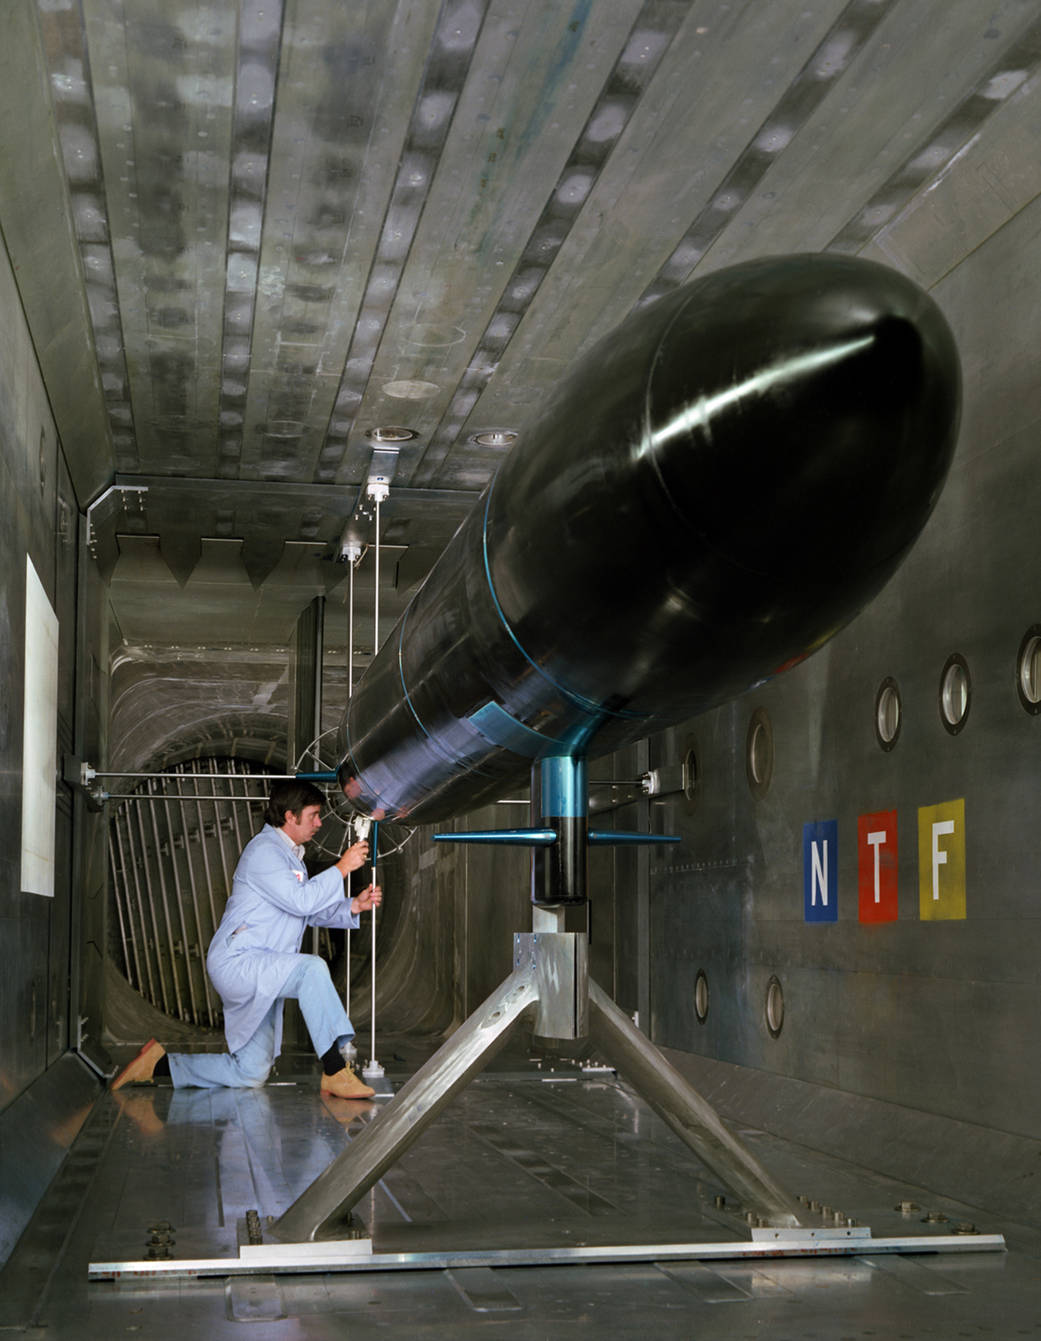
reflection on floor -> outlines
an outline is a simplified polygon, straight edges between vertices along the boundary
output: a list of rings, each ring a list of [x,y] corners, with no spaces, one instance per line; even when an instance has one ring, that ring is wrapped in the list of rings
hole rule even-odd
[[[928,1233],[932,1225],[944,1232],[965,1221],[1008,1236],[1009,1253],[773,1261],[511,1268],[125,1283],[87,1283],[87,1263],[102,1256],[144,1257],[155,1225],[171,1224],[178,1256],[234,1254],[247,1212],[278,1216],[365,1124],[378,1119],[379,1105],[319,1098],[316,1074],[285,1058],[275,1081],[260,1091],[174,1091],[167,1084],[102,1097],[0,1280],[0,1328],[26,1333],[45,1327],[50,1338],[236,1336],[250,1322],[249,1338],[340,1337],[355,1327],[380,1336],[419,1339],[494,1331],[520,1341],[594,1334],[612,1338],[791,1338],[1041,1337],[1041,1232],[1013,1224],[989,1222],[975,1209],[749,1130],[742,1133],[768,1168],[791,1189],[870,1225],[876,1237]],[[379,1251],[724,1240],[746,1237],[740,1211],[715,1204],[720,1191],[673,1136],[614,1075],[512,1057],[475,1081],[357,1207]],[[407,1066],[387,1065],[396,1086],[407,1077]]]

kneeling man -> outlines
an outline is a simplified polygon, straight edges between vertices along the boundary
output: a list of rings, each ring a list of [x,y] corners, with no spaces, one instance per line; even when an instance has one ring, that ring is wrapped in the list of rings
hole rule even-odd
[[[146,1083],[161,1075],[169,1075],[175,1087],[263,1086],[280,1051],[284,999],[297,998],[314,1047],[323,1065],[321,1093],[352,1099],[371,1097],[374,1093],[345,1062],[341,1048],[354,1036],[354,1029],[330,977],[326,963],[318,956],[299,953],[306,926],[357,929],[360,912],[377,907],[383,899],[379,887],[371,885],[351,899],[343,882],[368,859],[367,841],[348,847],[334,865],[310,879],[303,862],[305,846],[320,827],[324,796],[313,784],[294,780],[274,784],[265,811],[266,826],[245,846],[234,874],[231,895],[207,955],[207,969],[223,1003],[228,1053],[172,1054],[152,1038],[111,1084],[114,1091],[129,1083]]]

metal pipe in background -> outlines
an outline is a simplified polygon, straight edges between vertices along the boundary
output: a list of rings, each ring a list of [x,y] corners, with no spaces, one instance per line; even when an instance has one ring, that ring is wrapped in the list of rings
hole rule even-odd
[[[144,875],[145,889],[148,901],[148,909],[152,925],[152,942],[155,948],[157,969],[159,977],[163,1009],[167,1014],[171,1013],[171,1001],[167,985],[159,926],[156,910],[155,892],[149,875],[148,850],[144,822],[144,806],[140,805],[135,809]]]
[[[370,1052],[368,1066],[362,1070],[364,1076],[383,1074],[383,1069],[377,1061],[375,1045],[376,1031],[376,924],[377,911],[374,906],[370,911],[370,922],[371,930],[370,953],[371,990],[370,1003]],[[377,861],[379,825],[377,821],[372,827],[371,879],[374,886],[377,881]]]
[[[117,772],[92,770],[92,777],[132,778],[139,779],[162,779],[171,777],[169,771],[157,772]],[[283,780],[296,780],[298,773],[280,775],[266,774],[245,774],[248,778],[267,783]],[[195,773],[191,776],[220,780],[240,779],[243,775],[240,771],[236,773],[209,773],[201,774]],[[261,797],[255,799],[265,799]]]
[[[237,807],[233,806],[231,813],[235,832],[237,851],[236,863],[241,854],[244,844],[241,827],[239,823],[239,812]],[[228,785],[229,797],[238,797],[234,780],[229,780]],[[241,775],[235,774],[236,778]]]
[[[196,999],[195,974],[193,974],[192,947],[188,933],[188,920],[185,916],[185,902],[184,891],[181,887],[181,875],[180,864],[177,860],[177,845],[174,841],[173,824],[170,814],[170,804],[168,796],[162,799],[162,816],[166,823],[166,840],[169,846],[169,868],[173,878],[173,891],[177,912],[177,921],[181,929],[181,944],[184,949],[184,974],[188,989],[188,1000],[194,1026],[200,1022],[199,1003]],[[156,856],[161,857],[160,849],[156,848]],[[160,869],[164,868],[165,862],[161,862]],[[175,948],[170,944],[170,953]]]
[[[253,804],[263,804],[267,797],[260,795],[255,796],[241,795],[198,795],[194,793],[176,793],[166,797],[171,800],[199,800]],[[146,799],[134,793],[127,794],[109,793],[105,792],[102,800],[125,801],[138,801]]]
[[[185,800],[179,800],[178,806],[183,844],[183,852],[186,864],[193,911],[195,921],[197,958],[201,976],[207,1021],[212,1027],[215,1022],[214,1003],[205,966],[205,954],[208,941],[202,921],[194,863],[188,832],[188,824]]]
[[[132,878],[136,882],[135,857],[132,844],[125,843],[122,826],[118,823],[110,826],[110,836],[114,832],[115,840],[121,861],[127,913],[127,922],[134,951],[137,988],[142,993],[146,993],[146,972],[142,965],[148,966],[147,939],[142,940],[141,933],[145,931],[143,919],[139,923],[135,916],[135,911],[138,901],[132,891]]]
[[[129,810],[125,807],[120,807],[113,819],[118,831],[120,819],[125,822],[127,846],[130,853],[131,869],[138,915],[142,936],[142,951],[147,974],[149,1000],[158,1006],[158,999],[152,967],[152,958],[150,952],[150,942],[144,904],[138,872],[137,852],[131,827]]]
[[[348,644],[347,667],[347,702],[349,703],[353,691],[354,619],[354,584],[357,559],[350,558],[348,605]],[[344,1000],[346,1013],[350,1016],[352,931],[349,927],[345,931],[345,979]],[[348,835],[350,829],[348,824]]]
[[[179,1019],[184,1019],[184,1007],[179,976],[174,951],[174,940],[173,925],[170,914],[168,893],[160,850],[160,841],[156,816],[156,799],[150,780],[147,785],[149,793],[149,812],[154,844],[155,867],[158,874],[163,908],[163,917],[167,935],[166,944],[169,948],[171,976]]]
[[[193,773],[193,783],[196,819],[200,849],[202,856],[211,921],[211,935],[215,932],[219,922],[214,899],[212,875],[201,807],[198,796],[198,782],[196,777]]]
[[[225,850],[223,829],[221,823],[221,818],[217,803],[217,798],[204,798],[213,805],[214,819],[214,832],[220,857],[226,895],[230,898],[231,888],[231,879]],[[236,863],[238,859],[237,853],[235,859]]]
[[[109,846],[110,869],[113,873],[114,878],[113,882],[116,908],[124,960],[127,970],[127,977],[131,977],[130,970],[133,962],[134,975],[138,978],[137,986],[140,990],[140,975],[139,966],[136,961],[136,948],[131,937],[128,947],[128,938],[125,924],[123,907],[124,897],[118,886],[119,881],[115,879],[117,868],[122,879],[124,892],[126,887],[125,872],[121,856],[117,867],[116,854],[116,847],[110,825],[108,834]]]

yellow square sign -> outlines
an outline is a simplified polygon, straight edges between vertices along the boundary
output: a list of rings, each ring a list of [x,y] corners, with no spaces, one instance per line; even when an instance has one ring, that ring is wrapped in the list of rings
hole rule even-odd
[[[966,919],[966,859],[964,798],[918,809],[919,899],[920,919],[925,920]]]

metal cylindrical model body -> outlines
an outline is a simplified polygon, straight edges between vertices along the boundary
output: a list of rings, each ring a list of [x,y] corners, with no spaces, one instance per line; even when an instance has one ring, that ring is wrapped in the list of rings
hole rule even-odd
[[[390,818],[439,819],[474,808],[526,777],[534,760],[605,752],[725,701],[802,660],[845,625],[880,589],[914,542],[937,499],[956,443],[960,372],[953,337],[935,303],[907,278],[873,263],[830,254],[768,258],[718,271],[636,313],[581,360],[508,456],[355,690],[342,730],[340,780],[357,808]]]

